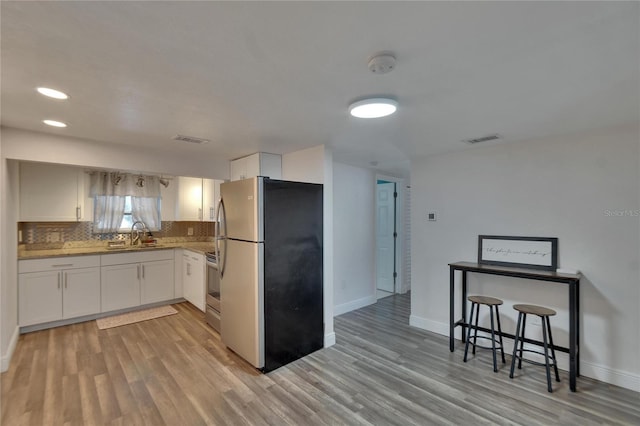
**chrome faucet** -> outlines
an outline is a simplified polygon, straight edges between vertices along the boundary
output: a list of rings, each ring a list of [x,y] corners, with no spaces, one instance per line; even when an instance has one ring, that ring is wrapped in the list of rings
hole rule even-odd
[[[147,228],[143,221],[135,221],[132,225],[130,235],[130,243],[132,246],[137,244],[140,239],[140,230],[135,228],[138,224],[142,226],[142,230],[143,230],[145,234],[147,232]],[[135,239],[134,236],[134,230],[135,232]]]

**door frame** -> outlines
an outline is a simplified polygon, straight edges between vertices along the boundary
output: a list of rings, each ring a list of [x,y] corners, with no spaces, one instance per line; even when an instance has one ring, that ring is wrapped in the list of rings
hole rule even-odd
[[[404,291],[403,281],[402,266],[404,242],[404,228],[402,219],[404,216],[404,179],[392,176],[376,173],[374,183],[375,204],[374,211],[374,223],[377,227],[378,220],[377,197],[377,181],[382,180],[395,183],[396,187],[397,197],[395,203],[395,226],[397,234],[395,252],[395,270],[397,274],[394,285],[394,293],[397,294]],[[375,272],[374,291],[377,291],[377,272],[378,266],[376,260],[375,265]],[[377,232],[374,233],[375,243],[375,252],[377,252],[378,242]]]

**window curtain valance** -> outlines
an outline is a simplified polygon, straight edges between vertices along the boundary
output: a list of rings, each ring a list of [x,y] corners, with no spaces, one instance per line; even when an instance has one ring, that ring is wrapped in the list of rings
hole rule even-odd
[[[103,196],[126,196],[152,198],[156,198],[161,196],[160,189],[160,180],[158,176],[141,175],[115,172],[92,172],[90,175],[90,197]]]

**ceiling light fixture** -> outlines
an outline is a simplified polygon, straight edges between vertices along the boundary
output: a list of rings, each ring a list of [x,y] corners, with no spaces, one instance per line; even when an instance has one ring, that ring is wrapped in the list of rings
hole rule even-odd
[[[65,100],[69,98],[69,96],[65,93],[54,89],[43,87],[38,87],[36,90],[42,95],[56,99]]]
[[[352,116],[359,118],[378,118],[387,116],[392,114],[397,110],[398,102],[389,98],[368,98],[352,103],[349,107],[349,111]]]
[[[46,119],[48,120],[43,120],[43,123],[48,125],[50,126],[62,128],[67,127],[67,124],[65,123],[53,120],[50,120]]]

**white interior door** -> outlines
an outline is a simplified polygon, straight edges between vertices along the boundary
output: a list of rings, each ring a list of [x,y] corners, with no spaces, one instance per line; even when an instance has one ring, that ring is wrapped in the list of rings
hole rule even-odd
[[[394,271],[395,257],[394,242],[395,222],[394,199],[395,183],[378,183],[376,186],[376,207],[377,211],[376,218],[376,268],[377,274],[376,281],[378,289],[389,292],[394,292]]]

